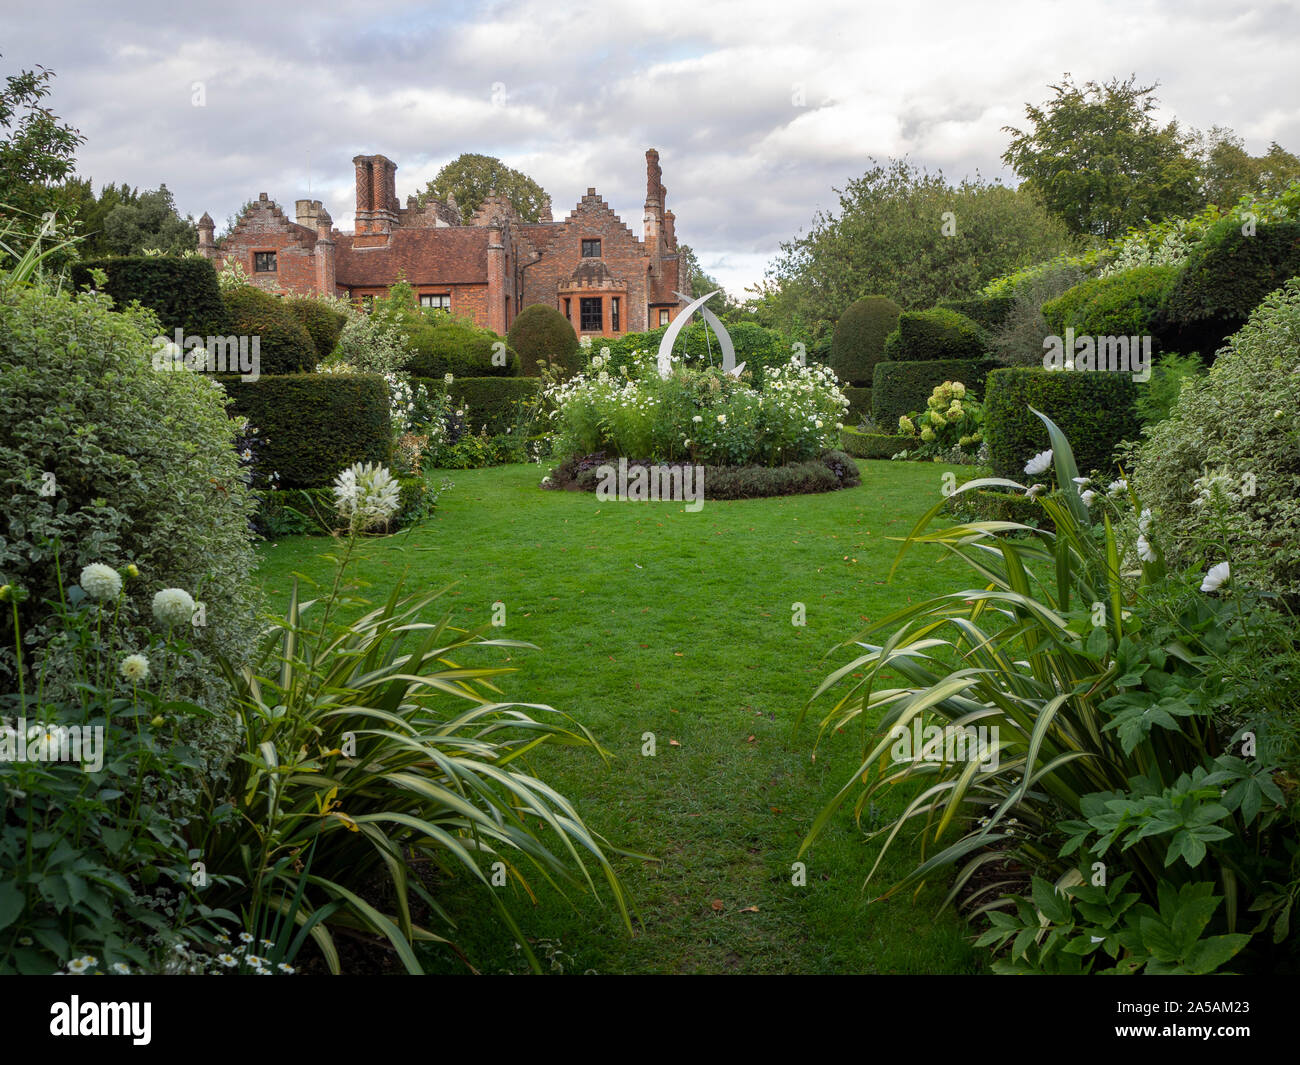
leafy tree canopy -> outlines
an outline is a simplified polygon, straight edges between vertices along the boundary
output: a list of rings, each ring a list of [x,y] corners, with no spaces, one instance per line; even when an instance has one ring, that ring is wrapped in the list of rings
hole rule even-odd
[[[35,71],[24,71],[8,77],[0,91],[0,213],[23,212],[37,216],[62,206],[57,187],[72,171],[75,164],[74,152],[85,139],[78,131],[63,123],[42,101],[50,95],[54,72],[38,66]]]
[[[422,206],[431,198],[446,200],[449,194],[454,193],[457,204],[466,219],[493,193],[507,198],[525,222],[538,222],[547,199],[545,191],[529,176],[506,165],[498,158],[479,154],[465,153],[443,166],[418,197]]]

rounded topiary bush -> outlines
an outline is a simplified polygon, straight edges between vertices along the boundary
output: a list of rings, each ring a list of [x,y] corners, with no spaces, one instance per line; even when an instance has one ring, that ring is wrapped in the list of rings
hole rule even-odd
[[[884,347],[884,359],[890,361],[915,361],[949,359],[979,359],[989,350],[989,338],[985,330],[965,315],[942,307],[924,311],[903,313],[899,315],[897,327],[887,337]]]
[[[54,700],[77,676],[50,641],[55,629],[46,600],[59,600],[59,572],[65,588],[74,584],[82,566],[98,562],[119,569],[134,563],[141,576],[124,582],[123,621],[150,626],[152,595],[166,587],[180,587],[205,604],[206,626],[192,630],[192,656],[150,654],[153,672],[177,679],[180,691],[217,712],[190,737],[215,771],[231,735],[226,703],[229,692],[214,663],[218,651],[237,666],[248,658],[257,634],[258,596],[250,575],[256,563],[247,532],[253,508],[233,444],[236,427],[226,413],[224,392],[207,376],[183,371],[157,372],[151,367],[152,341],[160,326],[152,313],[138,310],[110,311],[108,297],[28,288],[0,295],[0,486],[7,500],[0,544],[0,582],[22,590],[19,612],[29,684],[45,665],[45,694]],[[10,603],[0,615],[0,685],[16,692],[14,626]]]
[[[1181,270],[1176,266],[1141,266],[1114,274],[1085,281],[1043,305],[1042,312],[1051,331],[1062,337],[1068,327],[1078,335],[1105,336],[1144,336],[1154,334],[1158,311]]]
[[[1085,474],[1094,469],[1106,472],[1114,469],[1114,452],[1119,443],[1138,439],[1141,430],[1136,408],[1137,386],[1129,375],[1118,373],[1051,371],[1040,368],[1006,368],[989,373],[984,384],[985,436],[989,447],[990,463],[996,476],[1024,481],[1027,460],[1051,446],[1046,427],[1030,408],[1046,414],[1058,425],[1072,446],[1079,470]]]
[[[412,352],[404,367],[413,377],[440,378],[450,373],[457,377],[514,377],[520,374],[520,357],[494,332],[457,319],[445,318],[434,322],[425,322],[410,329],[407,334],[407,342]]]
[[[869,296],[858,300],[847,308],[836,324],[831,343],[830,365],[840,379],[858,387],[870,387],[875,365],[883,359],[886,339],[898,325],[901,309],[893,300],[883,296]]]
[[[1261,223],[1251,232],[1243,233],[1240,219],[1228,218],[1216,224],[1194,248],[1169,291],[1162,310],[1161,324],[1173,348],[1186,352],[1197,351],[1209,361],[1228,336],[1237,331],[1264,297],[1300,272],[1300,222]]]
[[[579,342],[573,327],[557,309],[541,304],[535,304],[526,308],[516,317],[507,334],[507,345],[518,354],[524,375],[539,376],[539,365],[549,360],[559,363],[566,373],[576,373],[583,362],[579,355]]]
[[[325,361],[333,351],[348,320],[346,315],[314,299],[299,297],[284,301],[289,310],[305,328],[312,340],[318,361]]]
[[[1168,419],[1148,429],[1147,437],[1134,454],[1133,478],[1143,504],[1154,512],[1154,537],[1171,565],[1200,566],[1225,561],[1224,541],[1234,580],[1243,580],[1285,597],[1300,606],[1300,412],[1297,408],[1297,350],[1300,345],[1300,280],[1293,280],[1264,301],[1241,330],[1232,337],[1208,373],[1187,381]]]
[[[223,297],[230,318],[232,331],[239,336],[259,337],[260,375],[270,375],[298,373],[313,369],[317,360],[317,349],[307,329],[283,299],[271,295],[251,285],[241,285],[225,290]]]

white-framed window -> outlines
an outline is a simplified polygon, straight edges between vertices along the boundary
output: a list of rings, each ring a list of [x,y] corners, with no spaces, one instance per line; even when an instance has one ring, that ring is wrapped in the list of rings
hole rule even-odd
[[[451,299],[450,294],[421,294],[419,298],[420,306],[425,308],[450,312],[451,306]]]

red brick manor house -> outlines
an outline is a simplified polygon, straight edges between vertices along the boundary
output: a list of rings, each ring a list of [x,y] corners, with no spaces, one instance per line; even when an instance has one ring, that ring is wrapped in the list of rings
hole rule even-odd
[[[591,187],[565,219],[552,221],[549,202],[539,223],[523,222],[505,197],[491,196],[466,220],[453,197],[419,206],[412,195],[401,208],[395,190],[396,165],[382,154],[355,157],[356,208],[354,233],[340,233],[319,200],[297,200],[295,221],[264,193],[244,212],[220,248],[213,243],[213,219],[205,212],[199,223],[199,249],[219,270],[228,258],[241,262],[255,284],[277,293],[334,294],[367,304],[400,278],[412,284],[423,306],[443,308],[504,335],[518,311],[537,302],[558,308],[581,335],[611,336],[666,325],[684,305],[673,291],[690,292],[685,259],[678,252],[673,211],[666,210],[658,151],[646,151],[647,186],[642,235],[639,239]]]

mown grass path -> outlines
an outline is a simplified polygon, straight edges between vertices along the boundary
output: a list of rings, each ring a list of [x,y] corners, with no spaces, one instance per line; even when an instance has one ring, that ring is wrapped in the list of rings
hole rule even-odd
[[[944,466],[862,461],[863,486],[833,494],[705,504],[697,514],[671,503],[602,503],[589,494],[539,491],[536,465],[431,474],[455,481],[430,520],[409,534],[368,542],[355,574],[379,600],[403,574],[412,593],[456,584],[442,601],[467,629],[489,624],[494,601],[505,604],[506,626],[494,633],[535,643],[540,649],[509,654],[518,671],[499,682],[509,699],[549,704],[577,716],[613,754],[609,768],[592,752],[547,746],[532,757],[531,768],[573,800],[590,825],[615,843],[657,857],[656,864],[621,858],[617,863],[643,922],[628,938],[613,911],[577,894],[576,908],[549,894],[533,906],[517,894],[511,899],[528,935],[567,972],[959,972],[979,966],[966,929],[950,912],[937,917],[938,884],[916,900],[870,901],[916,854],[900,847],[865,892],[862,884],[874,854],[846,808],[807,857],[807,886],[792,885],[792,864],[812,818],[857,767],[861,736],[833,735],[811,757],[822,705],[793,733],[797,711],[843,655],[822,659],[832,647],[909,600],[950,590],[967,575],[932,548],[912,552],[888,584],[900,537],[938,496]],[[519,954],[475,886],[451,882],[441,900],[461,925],[451,936],[482,971],[520,971]],[[297,537],[262,549],[261,578],[274,608],[283,604],[295,571],[324,582],[332,572],[329,541]],[[434,969],[464,971],[450,953],[429,957]],[[656,756],[641,754],[646,732],[655,734]],[[878,818],[898,808],[893,798],[867,815]],[[806,626],[792,625],[796,603],[805,605]]]

